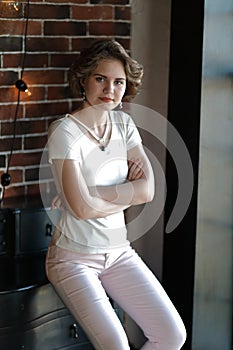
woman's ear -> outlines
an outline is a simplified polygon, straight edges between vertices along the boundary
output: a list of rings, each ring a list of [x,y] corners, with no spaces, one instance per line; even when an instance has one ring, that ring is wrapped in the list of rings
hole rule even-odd
[[[81,79],[80,80],[80,84],[82,88],[85,88],[85,79],[83,78]]]

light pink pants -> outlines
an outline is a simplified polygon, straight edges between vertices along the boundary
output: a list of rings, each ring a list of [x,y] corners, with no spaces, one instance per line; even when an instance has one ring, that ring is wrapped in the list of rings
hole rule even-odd
[[[131,247],[117,250],[109,254],[81,254],[73,252],[51,245],[48,250],[46,262],[46,271],[49,280],[64,303],[86,333],[96,350],[129,350],[128,340],[124,329],[109,301],[108,295],[139,325],[148,340],[140,350],[179,350],[185,341],[186,333],[182,320],[159,282],[137,254]]]

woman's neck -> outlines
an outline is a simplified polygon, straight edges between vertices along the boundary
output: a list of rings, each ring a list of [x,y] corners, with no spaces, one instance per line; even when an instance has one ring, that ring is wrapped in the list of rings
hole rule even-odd
[[[104,127],[108,120],[108,118],[109,112],[105,110],[101,110],[95,107],[89,106],[89,105],[76,110],[71,113],[75,118],[77,118],[88,127],[92,129],[97,129],[103,127]]]

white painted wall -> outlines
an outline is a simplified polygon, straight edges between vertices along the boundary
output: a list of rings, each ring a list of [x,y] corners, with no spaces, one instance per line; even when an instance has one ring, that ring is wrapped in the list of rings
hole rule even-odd
[[[193,330],[193,350],[209,349],[214,350],[232,350],[232,330],[233,260],[233,122],[233,86],[232,82],[233,62],[233,22],[232,18],[233,0],[206,0],[205,6],[203,70],[201,113],[200,150],[197,233],[196,254],[194,307]]]

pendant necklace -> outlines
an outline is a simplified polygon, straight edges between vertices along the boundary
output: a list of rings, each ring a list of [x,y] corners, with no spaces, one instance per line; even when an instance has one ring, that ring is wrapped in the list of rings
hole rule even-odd
[[[97,136],[92,130],[79,120],[72,115],[70,115],[72,118],[73,119],[85,129],[86,129],[93,138],[99,143],[101,151],[105,151],[106,147],[106,138],[108,134],[110,127],[110,122],[109,113],[107,117],[106,126],[104,131],[104,135],[101,137]]]

